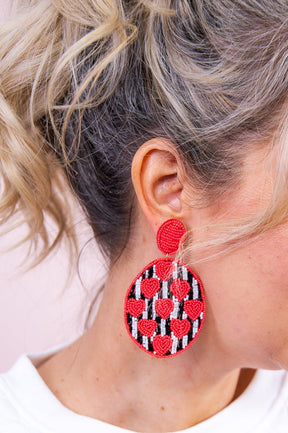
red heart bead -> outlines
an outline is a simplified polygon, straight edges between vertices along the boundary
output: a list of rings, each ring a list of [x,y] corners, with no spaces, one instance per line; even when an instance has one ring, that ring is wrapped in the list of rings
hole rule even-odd
[[[148,299],[153,297],[158,291],[160,288],[160,282],[158,279],[154,278],[146,278],[148,279],[143,279],[141,282],[141,291],[144,295]]]
[[[190,319],[194,321],[195,320],[199,317],[201,313],[203,308],[203,304],[201,301],[197,300],[189,300],[184,302],[184,310]]]
[[[145,308],[145,301],[142,299],[137,300],[133,298],[129,298],[127,302],[127,310],[131,316],[138,318],[143,312]]]
[[[191,323],[186,319],[182,320],[178,319],[173,319],[171,322],[171,329],[176,337],[180,339],[188,333],[191,327]]]
[[[162,356],[163,356],[171,349],[172,345],[172,339],[170,336],[166,335],[164,336],[158,335],[154,337],[153,342],[153,348],[157,355]]]
[[[145,319],[141,319],[138,323],[138,329],[141,334],[148,337],[152,337],[155,331],[157,326],[157,322],[154,320]]]
[[[181,301],[186,297],[190,290],[190,286],[187,280],[182,281],[180,279],[176,279],[172,282],[171,286],[171,290],[174,296],[180,301]]]
[[[159,278],[163,281],[167,281],[170,277],[171,278],[173,270],[173,265],[171,261],[167,260],[159,260],[156,264],[155,269],[156,267],[156,273]]]
[[[166,319],[169,317],[174,308],[174,304],[172,300],[170,299],[160,299],[155,301],[155,310],[156,312],[161,318]]]

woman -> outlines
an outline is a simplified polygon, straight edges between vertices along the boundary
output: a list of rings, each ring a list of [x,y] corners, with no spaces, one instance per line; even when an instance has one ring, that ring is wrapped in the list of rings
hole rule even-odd
[[[23,355],[9,371],[1,376],[0,431],[15,432],[111,431],[166,432],[184,430],[194,432],[286,432],[288,419],[288,327],[287,166],[288,6],[285,0],[206,0],[108,1],[43,0],[39,2],[30,1],[14,21],[1,30],[1,166],[4,183],[1,206],[2,218],[7,219],[18,209],[23,212],[30,227],[31,240],[43,237],[43,257],[68,233],[67,212],[64,202],[62,171],[79,200],[110,265],[100,307],[93,324],[83,336],[73,343],[41,355]],[[50,244],[43,214],[53,216],[59,227],[58,236]]]

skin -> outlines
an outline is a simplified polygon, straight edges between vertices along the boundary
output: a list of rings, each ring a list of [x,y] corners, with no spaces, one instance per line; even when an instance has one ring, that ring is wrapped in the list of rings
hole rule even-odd
[[[130,239],[126,249],[109,273],[99,311],[92,326],[81,338],[40,365],[38,371],[52,391],[65,406],[78,413],[136,431],[157,433],[184,429],[196,424],[216,414],[243,392],[253,377],[254,369],[261,368],[275,369],[288,368],[288,278],[286,270],[288,266],[288,225],[282,225],[268,231],[233,250],[197,263],[198,256],[186,253],[185,260],[200,277],[203,283],[207,302],[206,321],[197,341],[186,351],[180,355],[170,359],[157,359],[145,353],[136,346],[127,333],[123,319],[123,303],[126,292],[136,274],[148,263],[161,255],[157,247],[155,237],[159,226],[166,220],[172,217],[180,219],[193,233],[193,243],[202,242],[219,229],[215,222],[228,223],[238,218],[251,216],[264,209],[270,199],[273,181],[273,162],[261,148],[247,156],[242,167],[242,174],[239,184],[211,204],[205,203],[191,183],[178,154],[172,144],[164,140],[156,139],[144,144],[135,155],[132,168],[132,178],[137,200],[137,210]]]

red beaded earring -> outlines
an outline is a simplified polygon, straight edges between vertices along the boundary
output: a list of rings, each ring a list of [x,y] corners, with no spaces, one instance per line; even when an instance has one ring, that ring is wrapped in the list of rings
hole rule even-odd
[[[182,222],[175,219],[169,219],[160,226],[157,235],[157,246],[166,257],[157,259],[146,266],[135,278],[126,293],[124,317],[128,333],[134,342],[144,351],[158,358],[166,358],[171,357],[188,349],[198,336],[204,321],[206,308],[202,284],[198,276],[186,265],[167,256],[175,254],[186,238],[186,231]]]

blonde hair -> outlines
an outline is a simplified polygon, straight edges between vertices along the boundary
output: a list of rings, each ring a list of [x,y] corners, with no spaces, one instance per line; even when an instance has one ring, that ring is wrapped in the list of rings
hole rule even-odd
[[[286,1],[233,0],[152,0],[87,0],[83,3],[75,0],[24,0],[16,16],[0,28],[0,164],[3,185],[0,204],[0,214],[2,223],[20,210],[31,229],[27,238],[43,240],[43,257],[71,230],[65,194],[61,193],[65,187],[64,173],[86,212],[96,237],[108,255],[116,254],[127,244],[134,198],[130,175],[130,165],[137,148],[147,139],[161,135],[172,141],[182,156],[193,182],[210,198],[233,187],[241,175],[241,164],[248,151],[275,138],[279,167],[272,200],[263,214],[227,228],[216,242],[234,242],[262,231],[282,222],[287,216],[287,118],[285,104],[288,86],[287,39],[288,21],[288,6]],[[58,233],[52,241],[45,225],[45,215],[51,216],[58,226]]]

